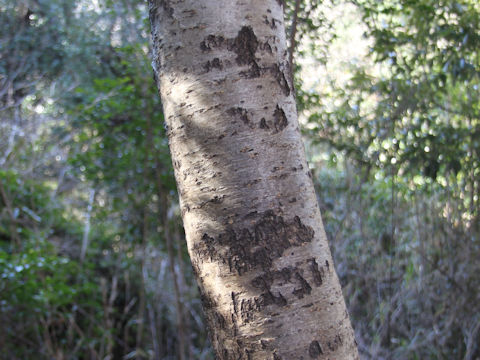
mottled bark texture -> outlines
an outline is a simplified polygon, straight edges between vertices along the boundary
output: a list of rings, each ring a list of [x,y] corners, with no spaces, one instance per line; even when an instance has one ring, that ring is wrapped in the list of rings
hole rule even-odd
[[[337,277],[331,259],[298,126],[295,102],[290,81],[284,25],[282,3],[276,0],[149,0],[154,52],[154,66],[163,103],[189,252],[197,278],[216,356],[218,360],[257,359],[354,359],[358,358],[353,334]]]

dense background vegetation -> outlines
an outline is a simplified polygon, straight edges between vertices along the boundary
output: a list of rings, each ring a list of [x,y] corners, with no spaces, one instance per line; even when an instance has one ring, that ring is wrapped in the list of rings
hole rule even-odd
[[[0,359],[212,359],[199,301],[186,250],[162,115],[150,63],[148,10],[144,1],[74,0],[0,0]],[[295,0],[286,3],[288,30],[295,43],[297,98],[312,168],[327,231],[356,332],[360,351],[364,359],[480,359],[480,339],[480,183],[480,6],[477,0],[446,1],[420,0],[361,0],[322,2],[301,0],[295,17]]]

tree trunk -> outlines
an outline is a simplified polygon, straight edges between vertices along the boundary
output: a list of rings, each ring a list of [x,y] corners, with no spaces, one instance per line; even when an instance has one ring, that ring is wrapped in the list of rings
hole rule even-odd
[[[282,6],[280,0],[225,0],[221,2],[212,0],[169,1],[149,0],[154,52],[154,66],[162,99],[189,252],[199,285],[206,317],[217,359],[358,359],[355,340],[329,250],[298,126],[295,102],[290,81]]]

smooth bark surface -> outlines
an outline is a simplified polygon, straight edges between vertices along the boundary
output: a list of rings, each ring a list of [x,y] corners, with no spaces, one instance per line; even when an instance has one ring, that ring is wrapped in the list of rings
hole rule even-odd
[[[215,352],[218,359],[358,359],[353,333],[327,243],[298,126],[296,108],[289,73],[282,4],[275,0],[210,0],[170,1],[150,0],[150,13],[154,50],[154,66],[162,99],[189,251],[198,282]]]

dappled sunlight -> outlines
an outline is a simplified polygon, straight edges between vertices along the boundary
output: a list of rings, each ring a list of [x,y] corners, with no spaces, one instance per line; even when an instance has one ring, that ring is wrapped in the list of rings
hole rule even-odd
[[[330,358],[344,338],[321,338],[336,325],[334,305],[319,305],[338,274],[356,337],[361,359],[476,359],[480,357],[480,198],[480,64],[479,59],[480,3],[476,0],[434,2],[405,0],[348,2],[284,1],[287,31],[278,33],[282,10],[275,0],[270,8],[252,13],[253,6],[270,4],[253,0],[237,2],[249,10],[207,0],[201,17],[197,8],[174,9],[199,2],[158,2],[167,19],[162,24],[174,24],[178,29],[165,35],[172,48],[152,50],[148,5],[145,1],[67,0],[23,1],[0,0],[0,321],[0,359],[149,359],[212,360],[214,351],[205,327],[222,327],[231,338],[251,338],[262,352],[278,340],[289,350],[294,348],[293,339],[308,338],[304,358]],[[155,54],[161,75],[159,97],[151,61]],[[334,262],[326,254],[317,201]],[[299,130],[305,142],[309,164],[300,159]],[[247,349],[246,344],[227,340],[226,351]],[[218,20],[220,10],[228,29],[207,27]],[[284,316],[285,326],[271,329],[273,323]],[[313,331],[290,330],[301,323]],[[313,181],[317,195],[306,190]],[[295,93],[289,76],[293,66]],[[203,299],[195,279],[201,280]],[[176,57],[161,55],[178,50]],[[291,47],[293,64],[287,64]],[[254,352],[242,355],[256,360]],[[283,43],[294,38],[295,46]],[[300,128],[295,120],[299,108]]]

